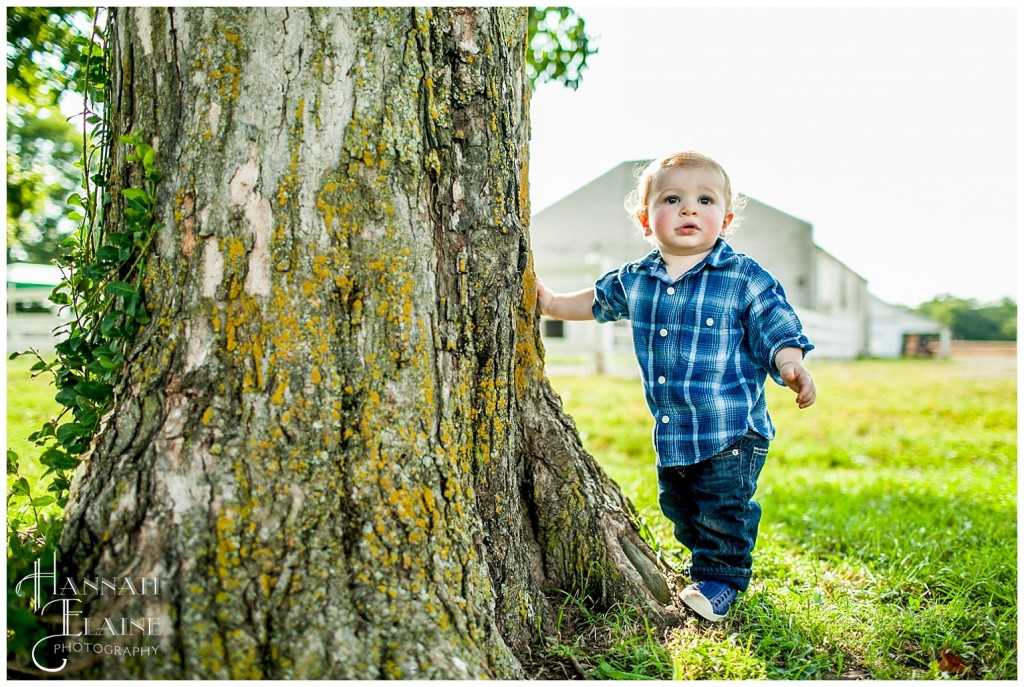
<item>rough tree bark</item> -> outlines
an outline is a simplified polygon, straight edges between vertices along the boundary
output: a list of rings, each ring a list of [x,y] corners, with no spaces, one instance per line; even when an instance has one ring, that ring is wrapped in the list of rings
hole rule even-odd
[[[116,135],[136,131],[158,149],[160,232],[150,258],[146,292],[153,321],[138,336],[113,415],[76,478],[61,551],[68,574],[78,578],[159,578],[159,595],[97,596],[85,608],[91,618],[159,618],[160,636],[103,638],[159,648],[156,656],[104,657],[84,674],[103,677],[238,678],[522,677],[522,658],[557,614],[545,593],[563,588],[605,607],[622,599],[659,613],[669,594],[654,558],[637,533],[629,503],[586,453],[543,373],[527,227],[528,84],[524,75],[525,8],[153,9],[113,9],[114,78],[110,102]],[[119,149],[114,160],[113,196],[138,175]]]

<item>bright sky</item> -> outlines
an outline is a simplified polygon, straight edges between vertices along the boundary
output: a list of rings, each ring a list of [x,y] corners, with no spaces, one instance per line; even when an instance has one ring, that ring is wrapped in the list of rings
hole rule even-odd
[[[738,191],[813,224],[816,243],[867,279],[870,292],[890,302],[915,306],[941,293],[988,301],[1018,294],[1018,188],[1019,9],[1006,7],[817,7],[621,8],[576,6],[598,50],[577,92],[550,84],[540,86],[531,101],[531,201],[537,212],[625,160],[652,158],[678,149],[698,149],[721,162]]]

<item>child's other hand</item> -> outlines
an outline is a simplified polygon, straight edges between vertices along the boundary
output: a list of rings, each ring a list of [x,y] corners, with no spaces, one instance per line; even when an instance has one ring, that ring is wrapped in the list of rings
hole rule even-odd
[[[814,382],[810,374],[804,366],[797,362],[786,362],[780,368],[780,373],[787,386],[797,394],[796,401],[800,408],[804,409],[812,405],[816,399],[816,390]]]
[[[543,283],[539,277],[536,278],[537,295],[537,299],[541,314],[548,315],[548,309],[555,294],[545,287]]]

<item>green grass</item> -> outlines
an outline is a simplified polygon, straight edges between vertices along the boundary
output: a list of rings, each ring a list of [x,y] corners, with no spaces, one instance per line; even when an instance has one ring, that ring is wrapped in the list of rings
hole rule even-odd
[[[28,435],[38,429],[46,419],[57,416],[61,408],[54,398],[56,391],[51,382],[53,377],[46,373],[32,380],[30,368],[37,361],[34,357],[26,355],[7,362],[7,448],[15,451],[23,456],[32,454],[35,449],[34,445],[28,439]]]
[[[819,400],[810,410],[798,411],[788,390],[769,386],[769,402],[779,433],[760,481],[758,498],[764,510],[751,587],[725,622],[714,626],[689,616],[682,626],[659,632],[632,608],[618,607],[605,614],[591,614],[571,599],[566,601],[567,620],[546,650],[551,660],[571,660],[592,678],[787,679],[850,677],[913,679],[946,677],[937,664],[943,649],[959,655],[974,678],[1017,678],[1016,377],[1013,367],[981,361],[867,361],[813,364]],[[599,377],[560,377],[553,380],[588,449],[639,508],[658,549],[681,570],[689,557],[674,540],[657,506],[649,418],[639,381]],[[29,359],[8,360],[8,446],[22,455],[21,473],[33,480],[43,471],[30,460],[34,448],[26,437],[58,409],[46,379],[29,380]]]
[[[33,379],[29,368],[38,360],[32,356],[26,355],[13,360],[7,360],[7,408],[6,413],[7,449],[19,455],[19,476],[26,478],[32,486],[34,495],[39,496],[47,493],[44,485],[37,486],[47,468],[37,461],[41,450],[28,440],[29,435],[41,428],[44,422],[57,416],[62,407],[54,400],[56,391],[52,384],[52,375],[45,373]],[[35,513],[28,514],[30,522],[34,522],[36,513],[43,514],[58,515],[61,509],[55,504],[38,508]],[[8,498],[7,521],[18,516],[17,507]],[[8,490],[16,477],[8,474],[7,479]],[[23,499],[19,501],[22,509],[28,508]],[[21,520],[25,519],[26,514],[22,514]],[[47,476],[46,485],[51,480]]]
[[[810,410],[798,411],[788,390],[772,386],[768,390],[771,412],[779,432],[759,483],[758,499],[764,510],[751,587],[724,623],[714,626],[692,618],[661,636],[649,633],[647,640],[657,640],[669,657],[656,677],[690,679],[825,679],[839,677],[912,679],[949,677],[938,668],[942,650],[957,654],[970,671],[961,677],[1015,679],[1017,675],[1016,378],[1013,359],[960,361],[864,361],[813,365],[819,400]],[[657,506],[649,418],[639,381],[596,377],[564,377],[551,380],[579,429],[585,445],[639,508],[658,549],[681,570],[689,561]],[[602,676],[591,663],[592,677]]]

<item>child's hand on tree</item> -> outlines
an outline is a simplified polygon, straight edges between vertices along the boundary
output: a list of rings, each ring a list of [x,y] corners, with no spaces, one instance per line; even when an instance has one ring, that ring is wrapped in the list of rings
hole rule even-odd
[[[548,309],[555,294],[545,287],[543,283],[539,277],[536,278],[537,295],[537,299],[541,314],[544,315],[548,315]]]

